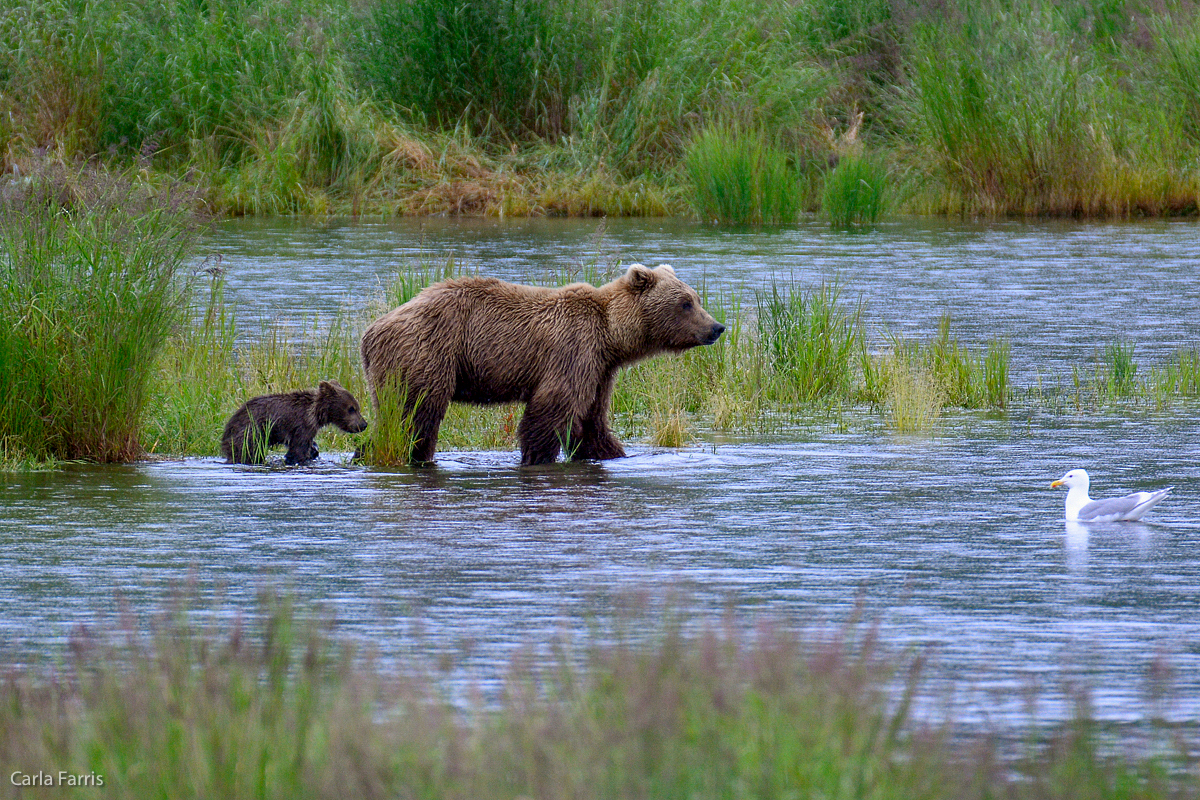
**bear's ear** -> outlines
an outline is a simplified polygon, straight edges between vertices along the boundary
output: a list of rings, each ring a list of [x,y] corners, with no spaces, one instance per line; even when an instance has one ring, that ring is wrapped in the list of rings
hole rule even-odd
[[[676,276],[672,266],[668,264],[660,264],[656,269],[656,271],[662,271],[672,276]]]
[[[323,395],[336,395],[338,390],[342,388],[337,381],[331,380],[327,381],[323,380],[319,384],[319,393]]]
[[[657,278],[653,271],[641,264],[632,264],[627,271],[626,278],[632,288],[636,291],[644,291],[650,288],[656,282]]]

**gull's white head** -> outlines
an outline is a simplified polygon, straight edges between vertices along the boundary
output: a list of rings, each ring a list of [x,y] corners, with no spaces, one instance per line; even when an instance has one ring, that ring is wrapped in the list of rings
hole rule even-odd
[[[1087,472],[1083,469],[1075,469],[1068,472],[1061,478],[1052,482],[1051,487],[1055,488],[1064,486],[1070,489],[1082,488],[1086,492],[1089,487],[1090,480]]]

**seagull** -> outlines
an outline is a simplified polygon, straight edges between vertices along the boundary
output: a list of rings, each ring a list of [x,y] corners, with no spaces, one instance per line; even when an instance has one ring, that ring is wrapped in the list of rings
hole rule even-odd
[[[1092,500],[1088,493],[1090,479],[1085,469],[1075,469],[1068,472],[1061,478],[1052,482],[1051,488],[1063,486],[1068,488],[1065,504],[1066,519],[1070,521],[1092,522],[1137,521],[1163,499],[1175,487],[1170,487],[1152,492],[1139,492],[1122,497]]]

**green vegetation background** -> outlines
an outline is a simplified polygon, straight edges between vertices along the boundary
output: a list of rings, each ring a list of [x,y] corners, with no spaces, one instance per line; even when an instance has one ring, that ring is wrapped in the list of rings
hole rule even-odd
[[[583,214],[690,214],[723,221],[776,222],[821,209],[837,222],[868,221],[889,208],[920,213],[1123,215],[1195,214],[1200,193],[1200,22],[1191,0],[1051,2],[847,0],[549,0],[545,2],[414,0],[33,0],[0,9],[0,168],[16,178],[46,158],[61,164],[83,160],[183,179],[200,189],[210,210],[232,214],[354,213]]]

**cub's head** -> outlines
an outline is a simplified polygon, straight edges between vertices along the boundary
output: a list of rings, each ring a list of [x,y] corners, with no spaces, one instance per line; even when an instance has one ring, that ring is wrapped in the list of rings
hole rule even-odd
[[[696,346],[714,344],[726,328],[703,308],[696,292],[676,276],[671,266],[665,264],[653,269],[634,263],[618,281],[629,301],[627,311],[632,312],[628,324],[640,326],[643,336],[643,351],[638,355],[648,355],[666,350],[680,352]]]
[[[353,394],[344,388],[336,381],[321,381],[319,385],[316,405],[318,423],[323,424],[333,424],[350,433],[359,433],[366,429],[368,424],[361,414],[361,407]]]

